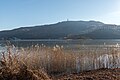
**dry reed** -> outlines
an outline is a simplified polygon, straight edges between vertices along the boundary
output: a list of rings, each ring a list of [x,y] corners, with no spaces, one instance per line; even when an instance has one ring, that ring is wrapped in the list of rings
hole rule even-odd
[[[34,70],[41,70],[47,72],[48,74],[52,74],[69,73],[78,73],[82,71],[91,70],[102,68],[120,68],[120,56],[119,47],[111,46],[107,47],[103,46],[102,47],[100,46],[96,47],[93,49],[89,47],[85,46],[77,52],[74,52],[74,50],[67,51],[61,47],[57,45],[52,48],[48,47],[43,46],[45,45],[40,46],[37,45],[29,47],[28,48],[24,48],[16,49],[16,47],[9,48],[7,57],[6,59],[6,55],[7,54],[3,55],[3,62],[5,62],[5,66],[7,62],[7,64],[11,70],[16,69],[16,66],[19,69],[22,69],[17,66],[21,67],[21,62],[25,64],[26,67],[27,65],[27,69]],[[11,58],[11,55],[15,55],[13,56]],[[13,53],[15,54],[10,54]],[[12,66],[15,65],[14,67]],[[46,75],[45,72],[44,74]],[[17,60],[16,58],[17,56]],[[20,70],[16,70],[18,71]],[[3,63],[2,64],[3,66]]]
[[[29,68],[27,64],[20,59],[20,55],[17,53],[19,52],[14,50],[15,47],[8,46],[7,51],[8,52],[2,52],[2,57],[0,61],[0,80],[50,80],[49,76],[41,69],[38,69],[34,70]]]

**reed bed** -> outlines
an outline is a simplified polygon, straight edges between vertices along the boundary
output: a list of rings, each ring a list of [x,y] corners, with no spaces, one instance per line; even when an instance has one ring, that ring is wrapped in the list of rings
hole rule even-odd
[[[57,45],[51,48],[52,47],[47,47],[43,45],[39,46],[37,45],[26,48],[21,48],[17,49],[16,47],[12,46],[10,46],[6,52],[10,54],[7,56],[13,55],[12,59],[14,60],[14,57],[16,57],[15,60],[17,57],[17,61],[22,62],[26,65],[28,69],[33,70],[42,70],[48,73],[49,74],[53,74],[70,73],[78,73],[82,71],[92,70],[96,69],[105,68],[120,68],[120,50],[119,46],[113,45],[115,46],[104,46],[104,45],[95,47],[97,46],[88,47],[87,45],[81,48],[76,52],[73,50],[67,50],[62,47]],[[15,61],[14,63],[16,63]],[[3,58],[4,60],[4,57]]]
[[[51,80],[47,74],[48,73],[44,72],[45,71],[39,68],[33,69],[28,67],[30,66],[28,65],[24,62],[23,61],[22,59],[21,61],[22,57],[20,60],[20,55],[18,53],[16,48],[14,47],[8,46],[7,50],[6,52],[2,52],[1,54],[0,65],[0,80]]]

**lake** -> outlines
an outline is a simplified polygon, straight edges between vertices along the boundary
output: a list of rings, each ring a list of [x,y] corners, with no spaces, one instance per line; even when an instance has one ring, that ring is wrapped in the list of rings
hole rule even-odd
[[[44,45],[48,47],[52,47],[56,45],[62,46],[66,49],[71,50],[69,49],[75,50],[89,48],[89,49],[99,47],[99,48],[102,47],[110,47],[114,45],[118,47],[120,43],[120,39],[110,39],[104,40],[106,39],[101,39],[89,40],[91,39],[87,40],[65,40],[51,39],[43,39],[39,40],[15,40],[9,41],[9,44],[11,44],[17,47],[29,47],[33,45],[33,46],[36,45]],[[8,42],[6,41],[0,41],[0,52],[4,51],[5,49],[5,47]]]

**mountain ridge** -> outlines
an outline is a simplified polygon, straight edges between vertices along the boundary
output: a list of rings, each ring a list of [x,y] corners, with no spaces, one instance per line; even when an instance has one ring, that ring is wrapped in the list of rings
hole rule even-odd
[[[29,27],[22,27],[11,30],[0,31],[0,40],[5,40],[16,39],[80,39],[85,38],[96,39],[96,38],[100,39],[104,38],[102,39],[108,39],[106,38],[113,39],[119,39],[120,37],[120,27],[119,25],[109,24],[105,24],[99,21],[63,21],[61,22],[60,22],[53,24],[42,25],[38,26],[40,25]],[[105,34],[109,34],[107,35],[105,37]],[[78,36],[75,38],[76,34]],[[108,35],[109,37],[107,37]],[[109,35],[110,33],[110,36]]]

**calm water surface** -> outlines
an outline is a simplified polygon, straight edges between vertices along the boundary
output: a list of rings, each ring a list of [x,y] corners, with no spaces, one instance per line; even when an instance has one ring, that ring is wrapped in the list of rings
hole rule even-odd
[[[12,44],[16,46],[17,47],[29,47],[33,45],[45,45],[49,47],[52,47],[56,45],[62,46],[67,49],[74,49],[74,50],[79,48],[82,47],[86,46],[91,47],[95,47],[99,46],[100,48],[100,45],[116,45],[116,43],[118,47],[120,43],[120,39],[112,39],[106,40],[102,39],[90,40],[55,40],[45,39],[43,40],[16,40],[10,41],[10,44]],[[8,42],[4,41],[0,41],[0,52],[4,51],[5,49],[5,47]]]

